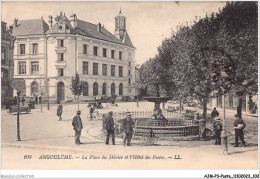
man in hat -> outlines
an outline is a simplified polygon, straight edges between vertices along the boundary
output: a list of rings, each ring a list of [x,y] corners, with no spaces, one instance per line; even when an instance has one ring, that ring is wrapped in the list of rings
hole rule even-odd
[[[214,120],[214,118],[219,116],[219,112],[215,109],[217,108],[215,106],[213,110],[211,113],[211,119]]]
[[[112,137],[112,141],[113,145],[115,145],[115,141],[114,128],[114,121],[112,115],[113,117],[113,113],[114,112],[110,111],[108,116],[106,117],[104,123],[105,121],[105,127],[107,131],[106,141],[106,145],[110,144],[109,143],[109,138],[111,134]]]
[[[244,148],[245,146],[244,135],[243,131],[246,126],[246,125],[242,119],[240,118],[239,117],[236,113],[235,116],[236,119],[234,123],[235,135],[235,146],[233,147],[238,147],[238,137],[239,137],[243,145]]]
[[[81,110],[80,112],[78,109],[77,114],[73,119],[72,125],[73,125],[75,132],[75,144],[78,145],[82,144],[80,141],[81,131],[83,128],[83,127],[80,115],[81,114]]]
[[[213,125],[214,130],[215,134],[215,145],[221,145],[221,137],[222,125],[220,119],[220,117],[216,117],[214,122]]]
[[[127,139],[127,146],[130,146],[130,141],[131,143],[132,136],[134,125],[135,124],[132,119],[131,117],[131,113],[129,112],[127,112],[126,117],[122,122],[122,126],[124,134],[124,138],[123,143],[125,145]]]

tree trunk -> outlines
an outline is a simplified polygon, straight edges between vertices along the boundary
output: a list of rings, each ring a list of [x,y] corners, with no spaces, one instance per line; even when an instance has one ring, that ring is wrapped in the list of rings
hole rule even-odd
[[[78,96],[78,111],[79,109],[79,94]]]
[[[237,114],[240,119],[242,119],[242,97],[239,97],[239,99],[237,109]]]
[[[205,97],[203,100],[203,119],[205,119],[206,121],[207,117],[207,100]]]
[[[179,101],[179,114],[181,114],[182,110],[182,109],[181,106],[182,108],[181,100],[180,98]]]

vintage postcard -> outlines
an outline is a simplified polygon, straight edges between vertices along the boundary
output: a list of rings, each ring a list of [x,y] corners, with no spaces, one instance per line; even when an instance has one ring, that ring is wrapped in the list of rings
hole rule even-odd
[[[1,160],[2,169],[170,169],[175,170],[212,169],[216,170],[223,169],[241,170],[246,169],[258,169],[258,8],[257,1],[207,2],[168,1],[162,2],[120,2],[26,1],[2,1],[1,6]],[[242,178],[259,178],[258,174],[239,173],[225,177]],[[200,176],[207,178],[217,177],[209,174]],[[223,178],[224,174],[217,174]]]

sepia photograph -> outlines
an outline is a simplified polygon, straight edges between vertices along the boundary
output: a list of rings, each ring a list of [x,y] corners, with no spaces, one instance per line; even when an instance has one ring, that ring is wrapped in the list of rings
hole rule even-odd
[[[204,172],[196,173],[196,177],[205,178],[259,178],[258,121],[258,1],[252,1],[83,1],[1,1],[1,169],[8,172],[1,174],[1,178],[35,178],[52,175],[43,170],[79,170],[172,170],[170,177],[175,178],[174,171],[183,170],[177,175],[184,177],[188,175],[185,171],[195,170]],[[12,170],[42,170],[40,175],[28,171],[26,175]],[[227,174],[225,170],[234,170]]]

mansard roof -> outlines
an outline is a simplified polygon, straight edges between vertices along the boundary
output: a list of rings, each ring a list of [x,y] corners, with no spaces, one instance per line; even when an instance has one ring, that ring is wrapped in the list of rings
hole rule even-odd
[[[13,23],[13,35],[15,36],[19,36],[36,35],[40,35],[45,33],[49,28],[48,24],[42,19],[35,19],[31,20],[18,20],[17,24],[17,28]]]
[[[57,33],[58,25],[58,23],[65,22],[66,26],[69,30],[70,29],[69,33],[74,34],[78,33],[80,35],[93,38],[102,40],[114,43],[128,46],[134,48],[129,36],[126,31],[125,40],[124,38],[123,42],[117,38],[115,36],[102,26],[100,32],[99,32],[97,27],[98,25],[77,19],[75,23],[77,27],[73,28],[71,23],[69,19],[64,15],[64,17],[61,13],[61,15],[55,18],[56,22],[53,26],[49,28],[48,24],[42,19],[28,20],[18,20],[18,23],[16,28],[14,25],[13,31],[13,35],[17,37],[18,36],[37,35],[46,34]]]

